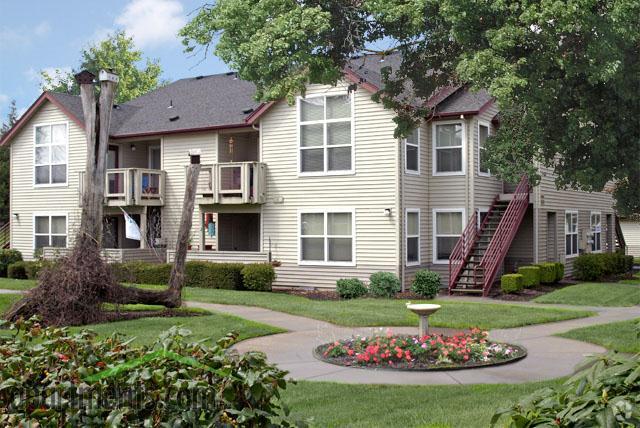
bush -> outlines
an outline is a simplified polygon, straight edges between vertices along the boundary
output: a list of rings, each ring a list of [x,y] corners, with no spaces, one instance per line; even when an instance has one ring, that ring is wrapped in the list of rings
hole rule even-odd
[[[417,294],[428,299],[434,299],[440,290],[441,283],[441,279],[438,273],[427,270],[418,270],[416,274],[411,286],[412,291]]]
[[[534,265],[540,268],[540,282],[543,284],[552,284],[556,282],[556,266],[554,262],[545,262],[543,263]]]
[[[518,292],[522,290],[524,286],[523,275],[519,274],[506,274],[501,277],[501,290],[505,293],[514,293]]]
[[[8,266],[14,263],[19,262],[23,260],[22,255],[19,251],[12,249],[0,249],[0,277],[6,277],[8,272]]]
[[[527,288],[537,286],[540,284],[541,274],[541,268],[538,266],[523,266],[518,269],[518,273],[523,276],[523,287]]]
[[[598,254],[584,254],[575,258],[573,265],[573,276],[577,279],[587,281],[600,280],[604,275],[604,267],[603,258]]]
[[[500,426],[519,427],[549,426],[568,427],[634,427],[640,425],[640,375],[640,354],[633,356],[612,353],[608,355],[590,358],[580,371],[560,386],[543,388],[526,397],[522,398],[507,409],[497,411],[490,422],[493,428],[500,420]]]
[[[357,298],[366,295],[368,291],[364,283],[360,279],[354,278],[346,278],[344,279],[339,279],[336,284],[336,290],[339,296],[344,299],[348,299]]]
[[[394,273],[388,272],[376,272],[370,276],[370,284],[369,288],[372,295],[379,297],[392,297],[401,290],[401,286],[400,281]]]
[[[244,266],[241,271],[243,285],[246,289],[256,291],[272,291],[272,284],[276,277],[275,271],[272,265],[267,263],[257,263],[255,264],[249,264]]]
[[[72,334],[68,329],[44,328],[31,319],[16,325],[5,323],[0,328],[11,328],[13,335],[0,338],[0,427],[35,426],[296,426],[289,419],[280,399],[281,391],[287,387],[286,372],[267,362],[264,354],[255,352],[240,353],[229,349],[237,339],[237,334],[231,334],[218,341],[216,346],[208,346],[202,342],[190,343],[185,338],[190,331],[174,327],[161,335],[153,347],[133,347],[119,335],[99,339],[86,329]],[[43,398],[53,399],[56,405],[45,404]]]
[[[554,262],[555,268],[555,281],[556,283],[561,281],[564,279],[564,275],[565,267],[563,263],[559,262]]]
[[[26,262],[22,261],[18,261],[9,265],[7,271],[7,277],[14,279],[28,279],[26,268]]]

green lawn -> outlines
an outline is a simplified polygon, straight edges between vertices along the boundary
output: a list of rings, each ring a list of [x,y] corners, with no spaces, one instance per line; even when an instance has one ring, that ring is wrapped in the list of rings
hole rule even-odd
[[[240,332],[240,340],[254,337],[283,332],[284,330],[264,324],[229,315],[204,311],[208,315],[198,316],[174,317],[154,317],[98,324],[82,327],[72,327],[71,331],[77,331],[83,328],[93,330],[101,336],[107,336],[116,331],[130,337],[136,337],[135,344],[144,345],[153,343],[160,333],[175,325],[179,325],[192,331],[192,340],[209,339],[213,342],[232,331]],[[8,309],[11,304],[19,299],[19,295],[0,294],[0,314]],[[162,307],[138,305],[128,305],[122,309],[131,310],[156,310]],[[196,309],[195,312],[203,312]]]
[[[405,300],[379,299],[358,299],[347,301],[319,301],[282,293],[223,290],[196,288],[185,288],[184,299],[199,302],[256,306],[325,321],[344,326],[411,326],[419,324],[417,316],[405,309]],[[441,304],[443,308],[430,318],[430,324],[437,327],[464,328],[476,327],[487,329],[516,327],[591,316],[594,312],[552,308],[547,308],[507,304],[457,302],[443,300],[429,302]],[[24,289],[33,286],[33,282],[11,280],[10,284],[15,289]],[[146,284],[145,288],[156,289],[163,287]],[[0,289],[8,281],[0,281]]]
[[[603,346],[608,349],[629,353],[640,353],[640,340],[637,335],[636,326],[640,318],[633,320],[604,324],[575,329],[565,333],[559,334],[559,336],[568,338],[592,343]]]
[[[36,285],[36,281],[30,280],[20,280],[5,278],[0,278],[0,289],[21,290],[19,291],[27,290],[34,287]]]
[[[488,427],[491,417],[496,409],[504,407],[542,387],[560,385],[561,379],[556,381],[506,385],[434,386],[358,385],[321,382],[309,382],[301,381],[296,385],[289,386],[283,395],[284,402],[292,409],[292,416],[298,418],[313,418],[316,426],[327,427],[439,427]]]
[[[640,286],[636,284],[614,283],[585,283],[571,286],[557,290],[534,299],[535,303],[549,303],[592,306],[632,306],[640,304]]]

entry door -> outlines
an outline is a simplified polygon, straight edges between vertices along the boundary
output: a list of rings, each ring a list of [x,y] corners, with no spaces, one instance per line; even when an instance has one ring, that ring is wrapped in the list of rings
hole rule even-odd
[[[555,212],[548,212],[547,215],[547,261],[552,262],[557,261],[558,251],[557,228],[557,218]]]
[[[159,146],[149,146],[149,168],[152,169],[160,170],[161,168],[161,147]]]
[[[119,248],[119,220],[117,216],[104,216],[103,243],[103,248]]]
[[[115,169],[119,168],[119,146],[115,145],[109,145],[107,155],[107,169]],[[109,193],[120,193],[120,188],[122,183],[120,183],[120,174],[107,174],[108,180],[108,189]]]

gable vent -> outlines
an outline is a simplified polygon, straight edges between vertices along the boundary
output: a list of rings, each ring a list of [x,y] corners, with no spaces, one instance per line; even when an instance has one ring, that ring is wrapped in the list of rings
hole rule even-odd
[[[242,113],[246,115],[247,114],[249,114],[253,112],[254,110],[254,108],[250,108],[242,110]]]
[[[173,122],[174,121],[176,121],[181,117],[177,115],[175,116],[173,116],[168,119]]]

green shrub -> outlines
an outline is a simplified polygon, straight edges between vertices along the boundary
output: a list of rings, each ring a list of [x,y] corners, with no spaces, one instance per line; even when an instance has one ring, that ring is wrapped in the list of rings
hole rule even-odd
[[[435,272],[427,270],[418,270],[416,274],[411,286],[412,291],[417,294],[428,299],[434,299],[440,290],[441,283],[441,279],[439,274]]]
[[[175,327],[161,335],[152,347],[134,347],[121,336],[98,338],[86,329],[74,334],[67,329],[49,327],[44,328],[31,320],[15,325],[3,322],[0,328],[10,328],[11,335],[0,337],[0,421],[1,427],[40,426],[44,427],[69,426],[160,426],[175,427],[198,426],[249,426],[253,427],[280,426],[288,427],[297,426],[288,417],[280,399],[281,392],[287,387],[286,372],[267,362],[264,354],[256,352],[239,353],[228,348],[237,341],[237,334],[231,334],[219,340],[214,347],[201,342],[191,343],[185,339],[189,331]],[[51,398],[55,405],[48,403]]]
[[[496,412],[491,421],[491,426],[498,426],[521,427],[555,426],[562,427],[635,427],[640,425],[640,358],[640,353],[633,356],[613,353],[608,355],[593,357],[586,361],[583,368],[575,375],[558,387],[546,387],[520,399],[510,407]]]
[[[23,260],[22,255],[19,250],[9,249],[0,249],[0,277],[6,277],[8,272],[8,266],[14,263],[19,262]]]
[[[244,266],[241,271],[243,285],[246,289],[256,291],[272,291],[272,284],[276,277],[275,270],[271,264],[267,263],[256,263],[254,264],[249,264]]]
[[[561,281],[564,279],[564,275],[565,267],[563,263],[559,262],[555,262],[555,273],[556,273],[555,277],[555,281],[556,283]]]
[[[341,298],[346,299],[351,299],[360,297],[366,295],[368,291],[366,286],[360,279],[354,278],[345,278],[343,279],[339,279],[336,284],[336,291]]]
[[[540,268],[540,282],[543,284],[552,284],[556,282],[556,266],[554,262],[545,262],[543,263],[534,265]]]
[[[376,272],[370,276],[370,281],[369,290],[374,296],[381,297],[392,297],[401,290],[401,286],[400,281],[394,273],[390,272]]]
[[[226,289],[243,289],[241,270],[246,266],[241,263],[215,263],[200,261],[190,261],[185,264],[185,286],[192,287]],[[173,264],[167,263],[129,262],[127,263],[115,263],[111,264],[112,271],[118,281],[140,284],[151,284],[168,285]]]
[[[244,288],[241,273],[245,265],[241,263],[222,263],[200,262],[188,262],[187,265],[194,263],[204,263],[206,267],[206,272],[203,278],[202,282],[196,283],[195,281],[189,282],[189,286],[203,288],[227,289],[228,290],[240,290]]]
[[[527,288],[532,287],[538,286],[540,284],[541,274],[541,268],[538,266],[523,266],[518,269],[518,273],[523,276],[523,287]]]
[[[14,279],[28,279],[26,268],[26,262],[22,261],[18,261],[9,265],[7,271],[7,277]]]
[[[501,276],[501,290],[505,293],[514,293],[518,292],[522,290],[524,286],[523,279],[523,275],[519,274],[506,274]]]
[[[588,281],[600,280],[604,275],[604,267],[603,258],[598,254],[584,254],[575,258],[573,264],[573,277],[579,280]]]

